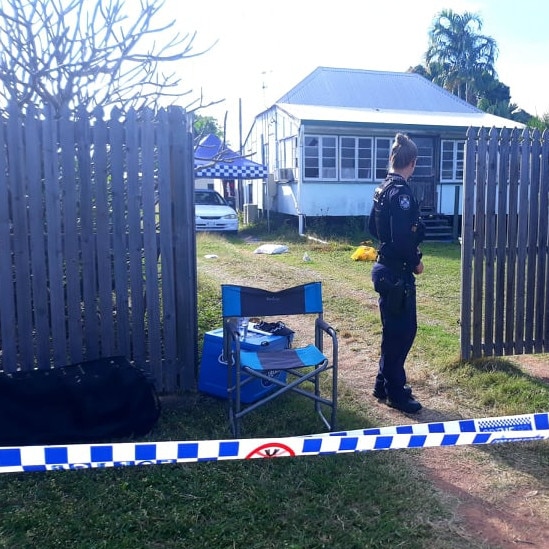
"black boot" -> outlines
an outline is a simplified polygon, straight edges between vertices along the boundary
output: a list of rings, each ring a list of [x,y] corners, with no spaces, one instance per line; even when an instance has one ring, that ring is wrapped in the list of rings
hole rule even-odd
[[[395,401],[388,398],[386,404],[390,407],[394,408],[405,413],[413,414],[418,412],[422,409],[422,405],[418,401],[411,397],[408,397],[407,399]]]
[[[376,384],[372,393],[375,398],[382,401],[386,401],[387,395],[384,386],[377,386]],[[406,384],[404,387],[405,398],[412,398],[412,389],[410,385]]]

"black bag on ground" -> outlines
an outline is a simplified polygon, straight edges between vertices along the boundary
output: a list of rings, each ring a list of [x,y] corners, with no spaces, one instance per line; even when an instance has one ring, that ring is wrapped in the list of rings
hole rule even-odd
[[[158,420],[160,413],[160,402],[152,381],[146,373],[133,365],[124,357],[110,357],[54,369],[26,371],[0,374],[0,446],[104,442],[115,438],[138,437],[147,434]]]

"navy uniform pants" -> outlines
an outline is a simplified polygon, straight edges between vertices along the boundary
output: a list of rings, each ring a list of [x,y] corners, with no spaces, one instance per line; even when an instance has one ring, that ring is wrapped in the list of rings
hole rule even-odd
[[[398,273],[377,262],[372,268],[372,279],[375,291],[379,293],[379,305],[382,327],[381,352],[377,377],[375,386],[377,390],[384,390],[388,397],[395,402],[406,400],[404,389],[406,382],[406,375],[404,365],[417,333],[416,291],[414,274],[407,272]]]

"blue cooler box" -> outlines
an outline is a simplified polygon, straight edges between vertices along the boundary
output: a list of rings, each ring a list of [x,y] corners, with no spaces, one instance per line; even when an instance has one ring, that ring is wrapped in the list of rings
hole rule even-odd
[[[227,385],[227,365],[223,358],[223,329],[219,328],[205,333],[204,342],[200,367],[198,387],[199,391],[223,398],[228,398]],[[280,350],[289,347],[288,336],[273,335],[254,330],[250,324],[246,339],[241,342],[241,349],[257,351]],[[252,403],[275,389],[276,385],[259,379],[255,379],[241,388],[241,401],[245,403]],[[282,381],[286,381],[286,371],[270,371],[269,375],[275,376]],[[242,375],[243,380],[250,376]]]

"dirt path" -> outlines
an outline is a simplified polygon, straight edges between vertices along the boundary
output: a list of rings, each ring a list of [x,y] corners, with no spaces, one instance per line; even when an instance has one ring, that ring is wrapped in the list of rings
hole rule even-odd
[[[507,549],[525,547],[544,549],[549,548],[549,479],[540,485],[537,469],[539,465],[534,458],[533,463],[525,463],[527,455],[519,448],[521,455],[515,459],[522,461],[518,468],[507,460],[497,460],[497,455],[482,447],[474,448],[468,446],[458,447],[425,449],[411,459],[419,460],[426,473],[443,498],[454,510],[456,522],[469,534],[490,548]],[[414,384],[414,392],[425,408],[419,414],[412,416],[404,415],[380,403],[370,395],[374,384],[376,356],[358,358],[356,352],[350,352],[344,339],[340,349],[341,364],[340,377],[371,402],[372,414],[380,425],[392,425],[460,419],[476,416],[457,412],[454,404],[445,392],[438,389],[436,379],[425,379],[424,375],[418,374],[419,383]],[[516,361],[527,372],[549,383],[549,362],[547,357],[530,356],[516,357]],[[415,369],[408,367],[410,381],[414,382]],[[512,445],[504,445],[506,455],[513,452]],[[371,363],[366,368],[365,362]]]
[[[454,512],[456,525],[467,537],[474,540],[472,547],[490,549],[508,549],[522,547],[549,549],[549,478],[540,457],[534,448],[519,445],[505,444],[498,447],[458,447],[426,449],[410,457],[416,467],[420,466],[439,492],[441,497]],[[410,357],[407,371],[417,397],[425,408],[416,416],[406,416],[376,401],[371,394],[377,367],[378,337],[375,333],[354,332],[352,326],[344,326],[342,318],[337,321],[340,334],[340,380],[369,403],[370,415],[378,425],[395,425],[476,417],[473,410],[465,410],[461,403],[457,403],[436,377],[430,374],[428,364],[419,357]],[[222,282],[240,283],[275,288],[281,285],[277,271],[269,267],[268,261],[257,260],[253,269],[236,268],[242,258],[244,264],[254,259],[244,256],[237,261],[233,259],[213,262],[199,261],[199,272]],[[545,356],[516,357],[516,363],[529,373],[549,383],[549,359]],[[375,299],[365,300],[364,295],[358,295],[351,282],[343,280],[333,281],[325,280],[325,291],[337,291],[337,296],[361,300],[362,306],[378,308]],[[311,268],[293,269],[289,268],[282,286],[311,279]]]
[[[456,455],[448,455],[448,452],[440,451],[433,455],[427,452],[424,457],[424,462],[431,472],[431,476],[436,484],[441,490],[455,494],[459,502],[457,510],[463,517],[469,528],[481,538],[503,549],[525,546],[543,548],[549,548],[549,495],[547,479],[542,483],[537,476],[539,472],[537,463],[527,464],[528,453],[524,454],[521,460],[522,470],[515,468],[507,469],[490,459],[475,461],[464,459],[460,454],[468,452],[464,449]],[[513,359],[527,373],[549,384],[549,361],[547,356],[522,355]]]

